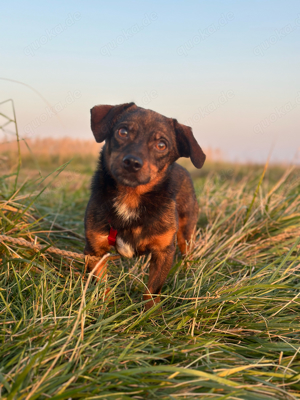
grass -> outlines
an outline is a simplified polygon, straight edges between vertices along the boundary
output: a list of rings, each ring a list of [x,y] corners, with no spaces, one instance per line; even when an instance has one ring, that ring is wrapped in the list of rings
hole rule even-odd
[[[143,313],[142,293],[147,282],[147,258],[110,261],[108,282],[95,284],[84,272],[84,265],[79,261],[58,257],[7,243],[0,243],[0,399],[184,399],[237,400],[300,399],[300,189],[300,171],[278,166],[270,166],[262,179],[264,167],[209,163],[200,172],[192,171],[201,211],[194,249],[184,259],[178,254],[163,290],[162,315],[153,309]],[[89,183],[95,159],[89,161],[92,168],[85,169],[78,157],[61,167],[23,160],[15,191],[16,167],[11,159],[0,180],[0,233],[48,245],[79,252],[83,251],[83,217],[89,194]],[[107,283],[112,289],[109,301],[104,298]]]

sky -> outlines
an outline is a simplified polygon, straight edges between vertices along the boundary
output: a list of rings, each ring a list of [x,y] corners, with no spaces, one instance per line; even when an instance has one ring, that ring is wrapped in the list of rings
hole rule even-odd
[[[93,138],[90,128],[90,108],[97,104],[119,104],[133,101],[139,106],[153,110],[192,127],[196,139],[203,148],[220,149],[227,160],[245,162],[265,162],[269,155],[274,162],[300,162],[300,0],[254,0],[250,1],[226,0],[199,1],[195,0],[103,1],[12,1],[1,3],[0,30],[0,103],[8,99],[14,99],[20,136],[34,138],[55,137]],[[10,113],[10,103],[0,104],[0,112]],[[6,139],[14,139],[9,133]]]

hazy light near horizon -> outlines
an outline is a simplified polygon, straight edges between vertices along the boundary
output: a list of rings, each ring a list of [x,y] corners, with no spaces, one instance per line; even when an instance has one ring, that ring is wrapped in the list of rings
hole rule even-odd
[[[0,77],[19,81],[31,86],[45,98],[46,102],[35,92],[26,86],[6,80],[0,80],[0,102],[9,98],[14,98],[21,135],[28,137],[71,137],[92,138],[89,126],[89,109],[96,104],[118,104],[129,101],[171,117],[191,126],[201,146],[220,149],[228,159],[243,161],[265,161],[272,147],[273,160],[291,162],[300,144],[300,78],[299,73],[300,3],[296,1],[270,1],[245,3],[236,1],[194,2],[176,3],[169,1],[161,3],[156,0],[150,3],[129,1],[125,4],[117,0],[109,3],[89,1],[85,2],[41,3],[34,1],[28,4],[18,1],[2,4],[2,33]]]

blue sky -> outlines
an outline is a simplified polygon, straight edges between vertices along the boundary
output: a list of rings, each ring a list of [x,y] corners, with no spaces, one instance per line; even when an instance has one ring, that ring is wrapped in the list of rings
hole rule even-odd
[[[171,1],[155,1],[75,1],[29,2],[13,1],[2,3],[1,9],[0,78],[16,80],[31,86],[40,93],[52,107],[46,104],[36,93],[25,86],[0,79],[0,102],[9,98],[15,101],[20,134],[29,137],[70,137],[92,138],[89,123],[89,109],[96,104],[118,104],[131,101],[192,126],[195,135],[201,146],[221,149],[231,161],[265,161],[272,147],[272,159],[287,162],[292,161],[300,144],[300,1],[294,1]]]

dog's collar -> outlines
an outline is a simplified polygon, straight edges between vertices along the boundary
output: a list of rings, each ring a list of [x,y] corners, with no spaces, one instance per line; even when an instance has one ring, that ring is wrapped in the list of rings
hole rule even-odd
[[[108,237],[108,242],[110,246],[115,246],[116,242],[116,238],[118,231],[111,226],[110,222],[109,220],[110,228],[110,229]]]

